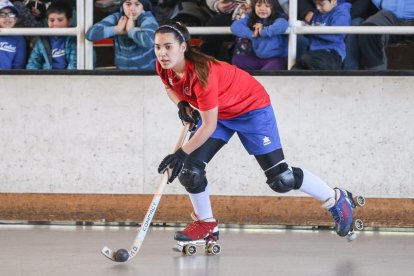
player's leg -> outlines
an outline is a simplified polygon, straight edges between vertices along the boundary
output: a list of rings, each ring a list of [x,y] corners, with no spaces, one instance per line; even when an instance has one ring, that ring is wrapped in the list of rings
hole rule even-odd
[[[210,194],[205,169],[206,165],[225,144],[227,143],[234,133],[234,131],[228,128],[219,119],[216,129],[209,139],[200,147],[190,154],[184,164],[184,168],[178,177],[180,182],[186,189],[189,194],[194,210],[194,216],[195,222],[186,227],[185,229],[176,233],[175,239],[179,241],[185,241],[202,239],[207,238],[218,239],[218,231],[217,222],[214,217],[212,211],[210,199]],[[203,123],[200,120],[198,127]]]
[[[264,171],[267,178],[267,183],[272,190],[279,193],[285,193],[294,189],[299,190],[325,203],[322,206],[330,211],[335,221],[335,230],[339,236],[346,236],[352,228],[353,216],[353,208],[355,208],[351,195],[345,190],[337,188],[333,189],[326,184],[323,180],[304,169],[288,166],[283,157],[283,153],[281,149],[262,155],[255,156],[258,162]]]
[[[347,234],[351,228],[353,218],[352,211],[352,199],[349,198],[348,194],[339,189],[332,189],[322,180],[308,171],[300,168],[293,167],[289,167],[284,158],[275,117],[271,106],[263,109],[257,110],[247,115],[238,117],[240,120],[237,132],[244,146],[249,153],[254,156],[265,173],[269,187],[276,192],[281,193],[285,193],[295,189],[304,192],[321,201],[325,202],[324,207],[329,209],[335,220],[337,233],[342,236]],[[328,202],[334,202],[332,206],[328,205]]]
[[[187,226],[184,230],[176,232],[174,238],[179,241],[190,241],[203,239],[210,235],[213,235],[215,239],[218,239],[218,231],[217,222],[213,216],[210,199],[210,194],[205,169],[206,165],[220,149],[227,143],[221,139],[209,138],[202,146],[190,154],[185,163],[183,169],[178,177],[180,182],[185,188],[189,194],[194,210],[194,216],[195,222]]]

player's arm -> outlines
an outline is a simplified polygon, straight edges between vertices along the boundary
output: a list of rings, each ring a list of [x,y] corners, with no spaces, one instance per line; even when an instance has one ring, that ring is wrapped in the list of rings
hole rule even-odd
[[[201,116],[202,120],[202,124],[196,132],[186,144],[181,148],[185,153],[189,154],[198,148],[206,142],[208,138],[212,135],[216,128],[218,119],[218,107],[205,111],[200,111]]]

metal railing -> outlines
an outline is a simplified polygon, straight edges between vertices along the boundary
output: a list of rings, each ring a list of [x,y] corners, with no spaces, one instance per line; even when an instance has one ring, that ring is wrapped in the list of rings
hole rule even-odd
[[[0,28],[0,35],[24,35],[35,36],[58,35],[77,36],[77,69],[93,69],[93,43],[85,39],[85,33],[93,24],[93,0],[77,0],[77,22],[76,27],[70,28],[14,28],[8,29]],[[290,27],[285,33],[289,35],[288,58],[288,68],[291,68],[295,62],[297,41],[297,34],[414,34],[414,26],[354,26],[344,27],[322,26],[300,26],[298,27]],[[230,27],[189,27],[189,30],[192,35],[209,35],[220,34],[222,35],[231,34]],[[297,5],[296,1],[290,1],[289,16],[291,22],[296,21]]]

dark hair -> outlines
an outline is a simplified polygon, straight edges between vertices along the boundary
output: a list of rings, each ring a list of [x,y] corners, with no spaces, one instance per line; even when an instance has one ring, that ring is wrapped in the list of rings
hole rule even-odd
[[[218,61],[213,57],[200,52],[196,50],[190,46],[190,40],[191,38],[188,30],[186,26],[179,22],[171,22],[166,24],[159,27],[155,33],[156,34],[172,33],[180,44],[186,41],[187,45],[186,50],[184,54],[185,58],[189,60],[193,63],[195,72],[203,88],[207,87],[207,82],[210,71],[209,68],[209,62],[218,63]]]
[[[64,13],[66,18],[69,19],[73,18],[72,17],[72,8],[71,4],[64,0],[59,0],[61,1],[53,1],[49,6],[46,11],[46,14],[47,18],[52,13],[60,13],[58,14]]]
[[[249,19],[247,23],[251,30],[255,29],[253,27],[257,22],[261,22],[261,18],[258,17],[255,12],[255,7],[257,3],[264,3],[270,5],[271,9],[271,13],[266,24],[266,26],[273,24],[276,19],[281,17],[287,19],[288,19],[287,15],[285,13],[279,3],[278,0],[252,0],[251,3],[251,11]]]

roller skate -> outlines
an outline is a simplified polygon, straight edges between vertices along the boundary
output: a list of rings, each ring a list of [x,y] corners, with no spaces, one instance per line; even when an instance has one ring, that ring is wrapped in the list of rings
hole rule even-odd
[[[322,206],[330,211],[335,221],[335,230],[338,235],[342,237],[346,236],[348,241],[352,241],[357,237],[353,229],[362,230],[363,228],[363,221],[359,219],[354,220],[353,213],[353,209],[357,207],[362,207],[365,203],[365,198],[362,196],[357,196],[353,197],[352,193],[349,192],[343,189],[335,188],[335,198],[331,198],[326,201]]]
[[[215,255],[220,254],[221,248],[217,241],[219,238],[218,221],[208,222],[198,219],[194,213],[191,213],[192,217],[195,221],[191,224],[187,226],[184,230],[176,232],[174,238],[178,242],[173,249],[184,254],[190,256],[196,254],[197,250],[196,246],[204,246],[206,254]]]

